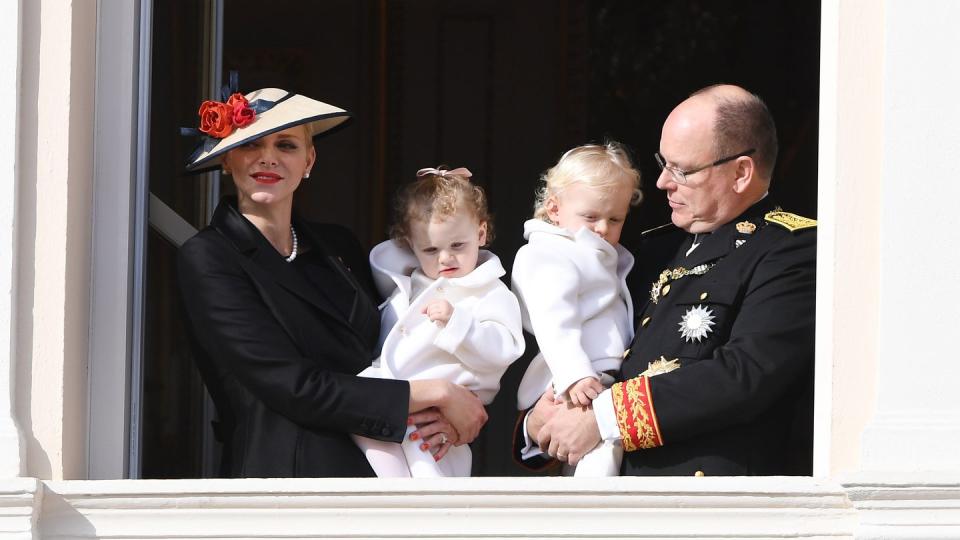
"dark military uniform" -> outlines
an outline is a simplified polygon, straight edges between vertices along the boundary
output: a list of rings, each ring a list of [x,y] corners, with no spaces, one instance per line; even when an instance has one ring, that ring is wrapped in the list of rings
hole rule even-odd
[[[626,451],[621,472],[625,475],[767,475],[811,474],[816,250],[815,222],[784,213],[770,214],[773,205],[762,202],[709,235],[700,235],[701,244],[686,256],[695,238],[672,226],[647,234],[636,254],[639,265],[632,278],[638,325],[635,338],[622,369],[622,382],[613,386],[614,404]]]

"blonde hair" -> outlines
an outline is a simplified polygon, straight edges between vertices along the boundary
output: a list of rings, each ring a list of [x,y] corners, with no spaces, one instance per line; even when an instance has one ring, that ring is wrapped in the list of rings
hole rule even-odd
[[[427,174],[418,177],[399,191],[394,206],[394,223],[390,230],[391,238],[406,245],[410,232],[410,224],[415,220],[429,223],[433,219],[443,220],[452,216],[463,209],[469,212],[480,222],[486,224],[486,245],[493,241],[493,225],[485,194],[481,187],[473,183],[465,176],[442,170],[445,174]]]
[[[624,147],[618,142],[611,141],[602,145],[592,144],[579,146],[564,153],[556,165],[545,172],[540,179],[543,184],[538,190],[534,207],[534,218],[549,222],[546,204],[549,199],[557,196],[566,188],[575,183],[581,183],[597,189],[606,190],[625,184],[630,186],[632,190],[630,205],[635,206],[639,204],[643,197],[640,189],[641,181],[640,173],[633,165]]]
[[[313,138],[313,131],[311,123],[302,124],[305,134],[305,143],[308,150],[314,147]]]

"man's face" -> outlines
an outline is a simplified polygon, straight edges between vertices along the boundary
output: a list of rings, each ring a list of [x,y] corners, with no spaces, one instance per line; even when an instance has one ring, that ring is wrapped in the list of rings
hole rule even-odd
[[[686,184],[678,183],[671,172],[665,169],[661,173],[656,183],[657,188],[665,191],[672,211],[671,219],[676,226],[690,233],[711,232],[736,217],[738,194],[734,191],[737,163],[733,161],[688,175]],[[699,168],[716,160],[713,133],[714,105],[707,99],[693,97],[683,102],[670,114],[663,127],[660,143],[660,152],[668,166],[684,170]]]

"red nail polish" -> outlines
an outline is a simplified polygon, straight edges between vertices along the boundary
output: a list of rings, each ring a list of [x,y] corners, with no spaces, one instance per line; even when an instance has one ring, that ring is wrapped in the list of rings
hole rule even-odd
[[[433,457],[435,461],[439,461],[440,459],[440,457],[436,455],[433,456]]]
[[[410,440],[417,440],[421,437],[420,436],[418,432],[414,432],[409,436]]]
[[[428,450],[430,447],[429,443],[424,442],[424,443],[421,444],[420,449],[424,451]]]

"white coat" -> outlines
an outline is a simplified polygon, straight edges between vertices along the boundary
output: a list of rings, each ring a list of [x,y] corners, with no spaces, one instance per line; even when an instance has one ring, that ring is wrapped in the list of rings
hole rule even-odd
[[[489,251],[481,250],[476,268],[465,276],[454,278],[441,277],[435,280],[411,302],[411,275],[419,266],[416,256],[407,248],[391,240],[379,244],[371,251],[370,260],[376,286],[387,300],[381,306],[381,356],[374,366],[380,369],[379,377],[408,380],[436,378],[447,380],[464,386],[477,394],[484,403],[490,404],[499,389],[500,378],[512,362],[522,355],[524,348],[520,309],[516,298],[500,279],[505,273],[498,257]],[[446,299],[454,308],[452,316],[443,328],[432,322],[422,312],[425,305],[436,299]]]
[[[624,351],[633,340],[633,306],[625,280],[634,262],[633,256],[621,245],[613,246],[585,227],[574,234],[539,219],[531,219],[524,224],[524,236],[529,242],[519,249],[515,259],[512,275],[513,290],[520,301],[524,328],[536,337],[540,352],[531,362],[521,382],[518,392],[518,408],[530,408],[552,382],[557,392],[565,392],[576,381],[610,370],[619,369]]]

